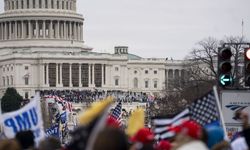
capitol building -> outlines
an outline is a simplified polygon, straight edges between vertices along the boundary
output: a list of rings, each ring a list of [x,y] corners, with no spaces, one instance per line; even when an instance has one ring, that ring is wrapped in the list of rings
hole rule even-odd
[[[157,93],[170,88],[169,82],[175,79],[179,79],[184,78],[185,73],[182,60],[175,60],[163,58],[144,58],[131,54],[134,51],[126,46],[118,46],[114,45],[114,53],[102,53],[92,52],[92,48],[86,45],[84,34],[84,20],[83,15],[77,13],[76,4],[76,0],[4,0],[4,11],[0,16],[0,97],[2,97],[7,87],[15,87],[20,94],[25,98],[29,98],[34,95],[35,91],[55,89],[58,90],[84,90],[88,89],[115,90],[152,93]]]

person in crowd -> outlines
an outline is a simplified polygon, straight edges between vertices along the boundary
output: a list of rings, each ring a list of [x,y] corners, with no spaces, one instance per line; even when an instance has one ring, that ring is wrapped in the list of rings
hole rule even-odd
[[[40,142],[39,145],[38,150],[60,150],[62,148],[61,145],[60,141],[58,139],[51,137],[47,137],[47,138]]]
[[[248,113],[243,111],[237,111],[235,115],[235,117],[241,120],[243,125],[242,127],[243,129],[239,137],[232,142],[231,144],[232,150],[249,150],[250,148],[250,133],[249,118]]]
[[[161,140],[160,142],[155,145],[155,150],[171,150],[172,146],[170,142],[166,140]]]
[[[209,149],[216,150],[230,150],[231,148],[230,143],[228,143],[228,142],[224,140],[224,136],[225,136],[223,129],[219,126],[215,125],[210,125],[212,126],[208,126],[206,129],[208,136],[207,147],[208,145]]]
[[[143,128],[139,130],[134,136],[130,138],[130,142],[132,142],[132,146],[131,146],[130,150],[154,150],[154,135],[152,131],[148,128]]]
[[[208,150],[207,146],[201,141],[202,132],[202,128],[199,124],[194,121],[187,121],[178,126],[174,129],[176,133],[176,135],[173,147],[172,149],[175,150]]]
[[[125,134],[125,133],[118,129],[117,128],[107,127],[99,133],[95,141],[94,145],[93,150],[128,150],[128,143],[127,138]]]
[[[30,150],[34,149],[35,143],[34,139],[34,135],[32,131],[28,130],[29,131],[21,131],[16,134],[15,138],[21,146],[22,149],[25,150]]]
[[[1,140],[0,143],[0,150],[22,150],[20,144],[14,139],[4,139],[6,140]]]

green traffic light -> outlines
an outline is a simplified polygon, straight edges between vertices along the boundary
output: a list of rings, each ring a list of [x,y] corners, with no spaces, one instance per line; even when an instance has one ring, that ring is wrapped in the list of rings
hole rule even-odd
[[[233,81],[233,79],[231,75],[228,74],[224,74],[220,76],[219,81],[222,86],[225,86],[232,85]]]

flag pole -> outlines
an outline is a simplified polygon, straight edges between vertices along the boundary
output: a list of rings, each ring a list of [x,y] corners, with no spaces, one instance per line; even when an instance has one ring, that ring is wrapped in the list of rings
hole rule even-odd
[[[228,136],[227,135],[225,123],[221,108],[221,106],[219,100],[217,89],[217,87],[215,86],[213,86],[213,89],[216,101],[217,105],[217,108],[219,112],[220,119],[222,126],[222,127],[224,131],[225,136],[224,134],[224,136],[225,140],[228,140]]]

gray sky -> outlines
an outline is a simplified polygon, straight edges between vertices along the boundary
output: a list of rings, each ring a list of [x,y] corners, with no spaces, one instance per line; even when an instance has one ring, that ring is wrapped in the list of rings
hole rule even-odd
[[[221,39],[226,36],[240,36],[242,28],[241,29],[242,19],[244,20],[244,35],[250,40],[250,0],[78,0],[78,13],[82,13],[85,19],[84,26],[84,40],[87,45],[94,48],[94,51],[103,52],[113,52],[113,47],[118,45],[129,46],[129,52],[145,57],[172,57],[175,59],[180,59],[184,58],[197,42],[209,36],[215,37]],[[0,10],[3,11],[3,0],[0,0]]]

